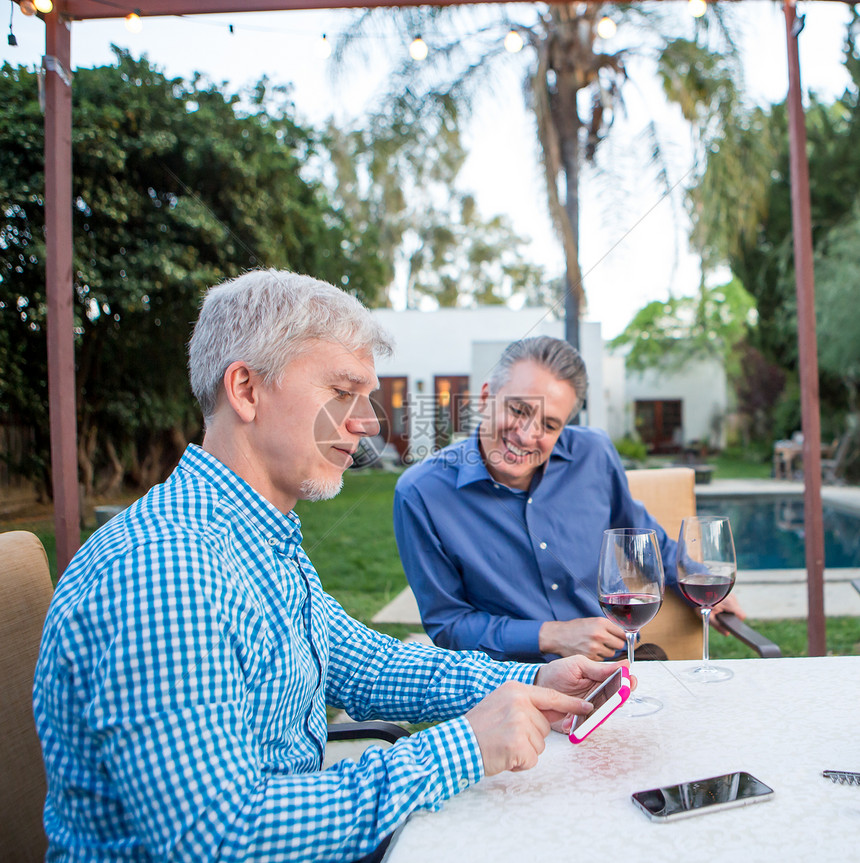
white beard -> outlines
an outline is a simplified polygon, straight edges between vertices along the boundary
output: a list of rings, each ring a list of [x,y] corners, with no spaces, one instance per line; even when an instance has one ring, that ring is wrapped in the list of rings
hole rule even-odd
[[[327,480],[309,479],[303,480],[300,486],[301,499],[313,502],[331,499],[335,497],[342,490],[343,484],[343,477],[341,476],[336,479]]]

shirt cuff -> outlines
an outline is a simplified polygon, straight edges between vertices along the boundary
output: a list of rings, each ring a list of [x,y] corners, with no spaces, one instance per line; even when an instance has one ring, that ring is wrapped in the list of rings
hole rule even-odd
[[[425,807],[435,810],[440,808],[444,801],[478,782],[484,775],[483,762],[478,741],[468,720],[464,716],[437,725],[422,731],[410,738],[409,743],[420,738],[422,746],[436,764],[439,781],[438,793],[431,799],[425,800]]]
[[[534,657],[535,661],[541,661],[543,657],[539,649],[539,633],[543,622],[536,620],[525,620],[509,619],[504,625],[504,650],[509,656],[526,657]]]

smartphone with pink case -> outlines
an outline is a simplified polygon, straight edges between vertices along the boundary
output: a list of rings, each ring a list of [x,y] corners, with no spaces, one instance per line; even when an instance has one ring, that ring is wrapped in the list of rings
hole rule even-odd
[[[585,699],[593,704],[593,711],[586,716],[576,717],[569,733],[569,738],[572,743],[580,743],[593,731],[603,723],[611,714],[625,703],[631,693],[631,685],[629,671],[626,667],[621,667],[588,694]]]

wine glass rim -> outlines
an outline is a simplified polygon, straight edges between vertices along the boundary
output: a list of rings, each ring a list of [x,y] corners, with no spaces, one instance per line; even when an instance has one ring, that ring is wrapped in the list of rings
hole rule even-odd
[[[709,523],[707,522],[729,521],[730,517],[726,515],[696,515],[694,516],[687,516],[682,521],[689,522],[695,521]]]
[[[626,528],[616,528],[606,529],[604,532],[605,535],[614,536],[641,536],[653,534],[656,535],[656,530],[649,528],[628,527]]]

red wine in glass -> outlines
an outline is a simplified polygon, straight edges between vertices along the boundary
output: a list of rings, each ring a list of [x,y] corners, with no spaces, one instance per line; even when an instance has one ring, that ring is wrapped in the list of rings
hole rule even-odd
[[[733,588],[735,581],[735,572],[733,568],[716,565],[709,566],[710,572],[705,574],[692,574],[679,579],[679,587],[682,593],[691,603],[700,607],[712,608],[724,600]]]
[[[683,672],[684,677],[695,682],[717,682],[729,679],[734,675],[730,668],[712,666],[709,659],[709,625],[712,608],[726,598],[734,586],[736,574],[736,557],[729,517],[721,516],[686,517],[682,523],[678,544],[677,559],[678,585],[683,595],[693,604],[700,608],[703,621],[703,657],[701,665]]]
[[[661,598],[648,594],[620,593],[599,597],[599,603],[605,616],[615,622],[626,631],[637,631],[651,620],[657,613],[662,603]]]
[[[598,600],[605,616],[618,624],[625,634],[630,668],[632,673],[634,660],[634,645],[638,630],[655,616],[662,603],[664,587],[664,574],[660,550],[655,530],[643,528],[615,528],[604,531],[598,570]],[[624,712],[629,716],[643,716],[661,709],[662,705],[658,699],[633,694],[627,701]]]

